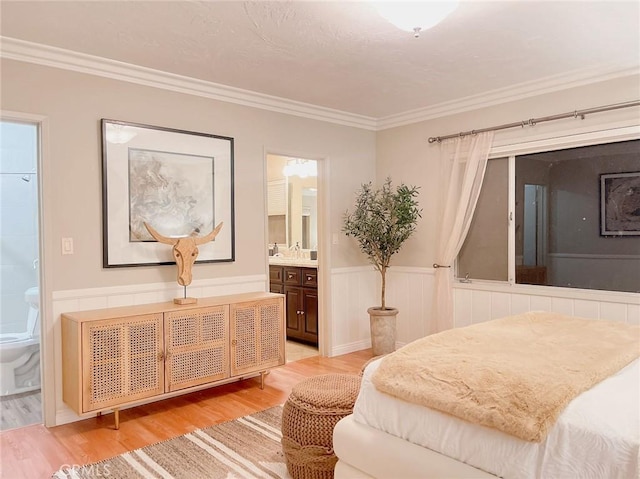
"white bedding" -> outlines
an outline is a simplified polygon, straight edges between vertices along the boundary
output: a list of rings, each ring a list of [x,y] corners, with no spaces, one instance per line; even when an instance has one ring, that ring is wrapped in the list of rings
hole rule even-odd
[[[380,393],[371,382],[371,375],[379,364],[379,360],[371,363],[365,371],[359,396],[354,407],[354,420],[417,444],[506,479],[548,478],[559,479],[593,478],[598,479],[638,479],[640,475],[640,360],[636,360],[620,371],[574,399],[563,412],[545,440],[540,443],[528,442],[489,428],[469,423],[445,414]]]

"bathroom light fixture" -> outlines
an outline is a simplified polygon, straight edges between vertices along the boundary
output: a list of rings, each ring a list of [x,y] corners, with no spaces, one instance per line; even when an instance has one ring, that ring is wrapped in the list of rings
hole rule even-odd
[[[293,176],[297,176],[303,178],[310,177],[317,177],[317,166],[316,161],[312,160],[300,159],[289,159],[286,165],[283,169],[283,175],[287,177]]]
[[[128,142],[138,134],[130,128],[123,125],[113,124],[108,124],[106,132],[107,141],[113,144],[124,144]]]
[[[458,5],[458,0],[451,0],[449,1],[430,1],[376,2],[375,7],[380,15],[395,26],[400,29],[414,33],[414,37],[418,38],[421,32],[435,26],[456,9]]]

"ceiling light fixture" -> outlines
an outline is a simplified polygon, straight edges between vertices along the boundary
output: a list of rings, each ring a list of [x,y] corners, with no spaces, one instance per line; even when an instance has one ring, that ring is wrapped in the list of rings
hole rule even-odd
[[[415,39],[419,37],[421,32],[435,26],[456,9],[458,5],[458,0],[453,0],[449,1],[436,1],[394,2],[390,1],[386,2],[376,2],[375,6],[379,14],[385,19],[401,30],[413,32]]]
[[[300,159],[292,159],[288,160],[286,165],[283,169],[283,175],[287,177],[293,176],[297,176],[301,178],[305,178],[310,176],[315,178],[317,175],[317,166],[316,161],[312,160]]]

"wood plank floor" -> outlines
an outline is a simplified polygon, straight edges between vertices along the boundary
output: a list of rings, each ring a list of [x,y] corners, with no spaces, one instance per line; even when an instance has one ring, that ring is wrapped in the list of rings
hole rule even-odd
[[[293,362],[310,357],[317,356],[319,353],[317,347],[311,346],[306,344],[295,342],[296,341],[286,340],[286,356],[287,362]]]
[[[259,388],[259,378],[254,378],[120,411],[120,430],[115,430],[113,426],[113,414],[106,415],[52,428],[36,425],[0,433],[0,479],[39,479],[48,478],[63,465],[84,464],[106,459],[123,453],[199,429],[259,411],[285,402],[292,387],[304,378],[320,374],[337,373],[358,373],[364,363],[372,357],[371,349],[332,358],[313,357],[290,363],[273,370],[267,377],[264,391]]]
[[[41,396],[40,389],[36,391],[6,396],[0,398],[0,432],[19,427],[42,423],[41,402]]]

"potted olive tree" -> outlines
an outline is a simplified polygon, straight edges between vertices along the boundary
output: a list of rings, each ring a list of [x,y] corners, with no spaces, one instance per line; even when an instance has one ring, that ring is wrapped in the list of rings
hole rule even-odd
[[[374,188],[371,182],[362,185],[356,196],[355,208],[352,212],[347,211],[344,216],[343,232],[348,236],[355,238],[361,250],[381,275],[381,305],[367,309],[370,317],[372,344],[374,355],[386,354],[395,350],[396,334],[396,316],[399,310],[386,306],[385,296],[386,290],[386,274],[392,256],[399,251],[404,242],[412,235],[421,216],[417,201],[418,187],[400,184],[395,190],[389,177],[380,188]]]

